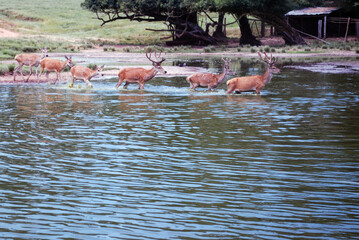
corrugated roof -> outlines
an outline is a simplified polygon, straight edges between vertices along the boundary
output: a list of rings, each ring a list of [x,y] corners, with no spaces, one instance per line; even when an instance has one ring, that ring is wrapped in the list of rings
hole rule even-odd
[[[336,7],[313,7],[311,8],[306,8],[298,10],[294,10],[289,12],[284,16],[308,16],[323,15],[327,15],[333,12],[334,11],[340,9]]]

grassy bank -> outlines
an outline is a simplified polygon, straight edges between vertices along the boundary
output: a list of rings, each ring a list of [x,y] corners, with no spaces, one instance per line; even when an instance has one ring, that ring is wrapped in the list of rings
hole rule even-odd
[[[16,1],[0,0],[0,28],[15,32],[20,35],[16,38],[0,38],[0,60],[6,60],[13,59],[16,54],[23,52],[37,52],[39,48],[46,46],[50,52],[77,52],[97,46],[103,46],[102,51],[112,52],[116,51],[129,52],[143,52],[143,47],[138,46],[159,45],[163,46],[164,42],[159,39],[168,33],[146,31],[145,28],[161,29],[166,27],[160,22],[151,23],[145,22],[132,22],[128,20],[115,21],[104,26],[100,26],[101,22],[97,19],[93,13],[81,8],[81,3],[85,0],[64,0],[60,1],[52,0],[26,0]],[[329,45],[314,41],[310,46],[281,46],[277,47],[271,46],[262,46],[258,47],[244,46],[238,47],[238,44],[231,44],[232,47],[224,46],[212,46],[201,48],[179,47],[165,48],[166,52],[177,52],[181,53],[192,52],[204,53],[223,52],[245,52],[254,53],[258,51],[265,51],[275,53],[319,53],[331,51],[350,51],[359,53],[359,49],[358,42],[343,43],[341,42],[335,42]],[[234,24],[227,28],[227,32],[228,36],[234,38],[238,37],[238,25]],[[228,19],[229,23],[234,19]]]
[[[158,41],[160,34],[151,32],[145,31],[145,27],[156,28],[159,24],[162,28],[162,23],[150,23],[144,24],[127,20],[113,22],[101,27],[101,22],[95,18],[94,14],[80,7],[83,0],[61,0],[63,1],[49,0],[45,1],[39,0],[30,0],[12,1],[0,0],[0,11],[1,27],[17,31],[22,35],[41,36],[45,36],[51,39],[66,41],[75,41],[87,39],[92,40],[104,39],[111,40],[116,39],[119,43],[128,44],[142,44],[150,41],[154,42]],[[137,35],[136,39],[132,38]]]

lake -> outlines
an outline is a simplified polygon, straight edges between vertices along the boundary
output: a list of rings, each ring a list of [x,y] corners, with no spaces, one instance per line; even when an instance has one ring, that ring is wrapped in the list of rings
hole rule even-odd
[[[115,91],[116,79],[92,81],[95,87],[89,90],[82,82],[75,82],[75,88],[71,89],[65,84],[16,84],[0,85],[0,238],[5,239],[241,239],[358,239],[359,219],[359,75],[314,73],[302,70],[283,68],[264,89],[261,94],[225,95],[225,83],[216,91],[189,91],[185,77],[157,77],[146,84],[144,91],[139,91],[135,85],[130,85],[128,90]],[[247,63],[234,59],[234,67],[239,75],[263,73],[264,69],[258,62]],[[215,72],[220,72],[221,58],[208,59],[181,59],[189,65],[208,68]]]

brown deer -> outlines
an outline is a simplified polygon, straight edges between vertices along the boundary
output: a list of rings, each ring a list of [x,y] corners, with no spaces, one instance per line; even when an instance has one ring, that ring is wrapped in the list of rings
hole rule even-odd
[[[152,68],[148,70],[143,68],[127,68],[121,69],[118,75],[119,76],[119,80],[116,86],[116,90],[124,81],[125,83],[123,88],[126,89],[129,84],[137,83],[139,85],[138,89],[144,89],[144,84],[148,81],[155,77],[155,75],[159,72],[165,74],[168,72],[163,69],[161,65],[165,60],[162,56],[162,60],[157,60],[161,57],[161,52],[157,57],[156,50],[154,54],[157,61],[151,59],[151,54],[153,53],[148,53],[148,49],[146,49],[146,57],[151,61],[153,66]]]
[[[261,60],[267,64],[267,68],[266,72],[262,75],[256,75],[252,76],[240,77],[233,78],[227,81],[227,94],[233,93],[234,90],[236,92],[234,93],[249,92],[255,92],[260,95],[260,92],[264,87],[267,83],[269,83],[273,75],[273,73],[279,73],[281,69],[279,69],[273,65],[278,62],[278,58],[272,57],[272,55],[271,54],[270,59],[267,54],[264,51],[264,60],[260,52],[258,52],[258,54]]]
[[[196,87],[201,87],[208,88],[208,90],[215,90],[221,83],[225,81],[226,77],[229,74],[234,75],[236,74],[229,69],[231,61],[231,59],[222,59],[224,62],[224,66],[223,71],[222,73],[218,75],[211,73],[196,73],[191,75],[186,78],[186,81],[190,83],[190,89],[195,91]]]
[[[104,65],[103,64],[100,68],[96,66],[95,70],[93,70],[87,67],[83,66],[75,65],[77,66],[73,66],[70,71],[72,76],[72,82],[69,87],[73,87],[74,83],[74,82],[76,79],[80,80],[84,80],[84,81],[88,86],[93,87],[93,84],[91,84],[90,79],[100,74],[104,67]]]
[[[27,82],[32,74],[32,67],[35,66],[36,68],[36,72],[37,80],[38,82],[38,67],[40,63],[40,61],[46,57],[48,57],[47,52],[47,48],[45,47],[44,49],[40,49],[42,53],[42,55],[39,55],[30,53],[24,54],[25,53],[16,55],[14,59],[18,62],[19,66],[14,70],[14,82],[16,79],[16,74],[19,70],[21,74],[24,81]],[[23,65],[31,67],[30,68],[30,73],[27,79],[25,81],[24,75],[23,77],[22,69]]]
[[[61,71],[67,66],[73,67],[73,64],[71,56],[69,57],[65,56],[66,60],[67,61],[61,61],[56,59],[46,58],[42,59],[40,62],[41,70],[39,75],[40,77],[45,69],[47,71],[46,75],[47,79],[47,82],[49,79],[49,73],[52,72],[56,72],[57,76],[56,80],[55,80],[54,84],[58,81],[59,81]],[[38,82],[39,84],[39,79]]]

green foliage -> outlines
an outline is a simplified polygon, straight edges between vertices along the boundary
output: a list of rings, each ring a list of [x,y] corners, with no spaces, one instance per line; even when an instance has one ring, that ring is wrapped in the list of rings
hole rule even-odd
[[[8,66],[8,70],[9,72],[13,72],[16,66],[14,65],[16,64],[9,64]]]
[[[210,46],[203,48],[203,51],[206,53],[215,52],[216,50],[217,49],[213,46]]]
[[[96,64],[91,64],[93,63],[89,64],[88,63],[87,67],[93,70],[94,70],[98,67],[97,66]]]

